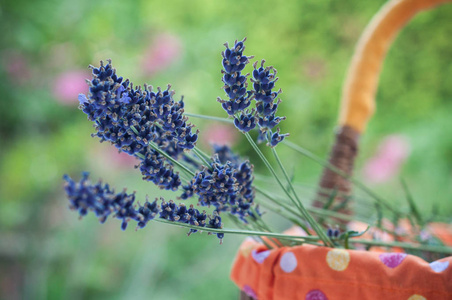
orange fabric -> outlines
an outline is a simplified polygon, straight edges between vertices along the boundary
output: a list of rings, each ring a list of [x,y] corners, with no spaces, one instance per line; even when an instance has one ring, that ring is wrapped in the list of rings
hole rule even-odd
[[[444,244],[448,246],[452,246],[452,225],[443,223],[432,223],[428,225],[428,227],[429,231],[435,236],[439,238]]]
[[[349,300],[378,299],[441,300],[452,299],[452,257],[445,258],[435,262],[429,263],[418,257],[401,253],[383,253],[353,250],[335,249],[306,245],[288,248],[288,247],[269,250],[264,246],[251,239],[246,239],[238,251],[232,270],[231,278],[241,290],[254,297],[261,300],[297,299],[310,300],[345,299]]]
[[[381,66],[385,57],[388,48],[402,27],[413,17],[418,13],[432,8],[443,3],[449,2],[452,0],[392,0],[386,3],[367,26],[358,43],[350,66],[348,71],[343,90],[339,120],[340,125],[347,125],[361,133],[365,130],[367,124],[375,109],[375,97]]]

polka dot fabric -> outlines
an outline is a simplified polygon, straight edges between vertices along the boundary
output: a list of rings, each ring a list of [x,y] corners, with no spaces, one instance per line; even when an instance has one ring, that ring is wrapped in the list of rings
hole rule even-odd
[[[367,299],[447,300],[452,299],[452,257],[445,258],[437,261],[429,263],[416,256],[399,253],[387,253],[337,249],[307,245],[288,248],[279,248],[268,251],[264,245],[256,243],[254,240],[248,239],[241,245],[232,269],[231,277],[240,289],[255,292],[255,299],[263,300],[304,299],[302,300]]]

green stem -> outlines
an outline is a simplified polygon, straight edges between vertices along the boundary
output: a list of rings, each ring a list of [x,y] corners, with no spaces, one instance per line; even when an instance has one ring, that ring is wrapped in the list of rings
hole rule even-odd
[[[202,162],[197,156],[190,152],[191,153],[184,152],[183,155],[188,159],[193,161],[200,166],[203,164],[203,160]]]
[[[309,236],[302,236],[281,234],[268,232],[252,231],[247,230],[227,229],[219,229],[206,227],[202,227],[188,224],[184,223],[179,223],[171,221],[164,219],[157,218],[153,220],[158,222],[172,225],[177,226],[209,232],[216,233],[235,234],[239,235],[254,236],[263,236],[283,239],[292,240],[301,240],[307,243],[311,242],[315,242],[319,240],[319,237]]]
[[[311,213],[321,216],[326,217],[336,218],[347,221],[359,221],[367,223],[370,220],[368,220],[361,218],[356,218],[358,217],[332,211],[314,207],[308,207],[307,210]]]
[[[198,154],[199,152],[199,155],[203,156],[208,162],[212,161],[212,157],[203,151],[199,148],[195,146],[194,150],[195,148]]]
[[[244,227],[243,223],[239,221],[237,217],[231,214],[228,214],[229,219],[233,221],[236,227],[240,229],[244,229]],[[250,237],[256,241],[256,242],[265,244],[267,248],[270,249],[272,248],[268,248],[269,245],[266,245],[264,242],[262,238],[259,236],[252,236]]]
[[[163,219],[153,219],[155,221],[176,226],[200,230],[203,231],[215,233],[220,233],[253,236],[264,236],[274,238],[297,241],[316,245],[320,245],[315,241],[319,241],[319,237],[309,236],[301,236],[281,234],[266,232],[244,230],[222,229],[203,227],[182,223],[173,222]],[[405,249],[413,250],[434,252],[448,254],[452,254],[452,247],[442,246],[422,245],[400,242],[387,242],[370,240],[356,239],[351,238],[348,242],[355,244],[359,244],[375,246],[398,247]]]
[[[269,170],[272,174],[280,186],[286,194],[292,201],[295,206],[300,209],[300,212],[304,215],[302,207],[299,207],[296,202],[279,179],[276,173],[264,155],[260,150],[253,140],[249,134],[250,133],[244,133],[249,142]],[[311,226],[320,238],[321,238],[325,245],[329,245],[330,243],[329,239],[327,237],[325,240],[323,230],[319,230],[315,223],[311,224],[310,220],[313,221],[312,216],[310,219],[305,216],[305,219],[309,222]],[[306,212],[305,209],[304,212]]]
[[[131,130],[138,136],[139,136],[139,133],[136,128],[132,125],[131,127],[130,125]]]
[[[141,153],[136,153],[135,155],[140,158],[143,159],[145,159],[145,156]]]
[[[210,158],[209,156],[208,160],[205,156],[204,157],[205,153],[202,153],[202,151],[196,147],[192,149],[192,150],[205,165],[207,168],[211,168],[211,163],[209,162]]]
[[[282,201],[277,201],[274,197],[270,195],[265,191],[259,188],[260,187],[255,187],[255,190],[259,193],[278,206],[278,208],[272,208],[267,205],[265,205],[266,207],[279,214],[285,218],[289,220],[296,225],[297,225],[303,229],[308,235],[311,235],[306,225],[302,223],[290,216],[285,212],[281,209],[281,207],[285,208],[288,212],[292,213],[295,216],[300,219],[303,219],[302,215],[300,214],[289,205]]]
[[[298,203],[300,211],[304,217],[314,230],[319,236],[325,244],[327,246],[335,247],[334,245],[321,227],[310,214],[306,209],[303,204],[295,190],[293,186],[289,176],[278,155],[275,148],[272,148],[272,152],[279,166],[285,177],[288,184]]]
[[[336,218],[348,221],[353,221],[357,220],[366,223],[370,220],[363,217],[352,216],[345,214],[314,207],[307,207],[306,210],[311,213],[317,215],[327,217]],[[267,192],[258,187],[254,187],[256,191],[264,196],[272,202],[277,205],[282,207],[295,216],[301,219],[303,218],[301,215],[285,202],[284,199],[278,199],[271,195]],[[280,215],[291,220],[292,220],[285,212]],[[293,222],[294,223],[305,229],[297,223]],[[265,206],[268,207],[268,205]]]
[[[261,237],[259,237],[260,241],[268,248],[266,249],[273,249],[274,247],[263,238]],[[252,226],[252,228],[257,231],[259,231],[263,230],[266,232],[271,232],[271,231],[264,229],[260,228],[262,227],[255,223],[250,225]],[[271,240],[278,248],[278,245],[281,245],[281,241],[276,238],[271,238]]]
[[[348,180],[354,184],[388,209],[393,212],[397,212],[398,211],[394,208],[370,189],[358,180],[351,176],[350,176],[344,172],[328,162],[327,162],[315,155],[311,152],[289,141],[283,140],[283,144],[303,155],[316,162],[322,166],[329,169],[339,175]]]
[[[196,114],[184,112],[185,115],[189,117],[191,117],[203,119],[212,120],[229,123],[233,123],[233,120],[231,119],[227,119],[227,118],[211,116]]]
[[[180,162],[176,160],[161,149],[153,142],[149,142],[149,145],[155,150],[161,154],[171,162],[179,167],[188,174],[192,176],[193,176],[196,174],[186,166]]]
[[[401,242],[387,242],[371,240],[355,239],[350,239],[349,243],[356,243],[366,245],[376,246],[395,247],[399,247],[405,249],[422,251],[437,252],[437,253],[452,254],[452,247],[444,246],[422,245],[418,245],[409,243]]]
[[[311,152],[289,141],[285,140],[282,143],[317,163],[324,167],[329,169],[339,175],[343,177],[351,182],[370,196],[393,212],[396,212],[396,209],[389,204],[365,185],[355,178],[346,174],[337,168],[333,165],[325,161]],[[188,116],[204,119],[214,120],[229,123],[234,122],[230,119],[210,116],[196,114],[184,113]]]
[[[424,224],[423,219],[418,209],[411,193],[404,179],[402,177],[401,179],[401,183],[406,195],[407,200],[411,211],[413,215],[416,219],[417,223],[421,226],[425,225]]]
[[[170,156],[164,151],[158,147],[158,145],[153,142],[149,142],[149,145],[155,150],[161,154],[166,158],[172,162],[190,175],[193,176],[194,176],[195,173],[193,172],[187,167]],[[130,126],[131,130],[136,134],[138,135],[139,134],[137,130],[134,126]],[[137,153],[136,156],[142,159],[145,159],[145,156],[143,154],[139,153]]]

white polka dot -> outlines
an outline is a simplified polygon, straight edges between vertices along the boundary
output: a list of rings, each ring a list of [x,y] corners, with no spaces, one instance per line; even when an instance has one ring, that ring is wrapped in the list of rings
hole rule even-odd
[[[257,263],[262,264],[266,258],[270,255],[270,251],[269,250],[258,252],[255,250],[253,250],[251,254],[253,258]]]
[[[432,270],[438,273],[443,271],[447,269],[449,265],[449,262],[447,261],[442,262],[438,261],[437,261],[430,263],[430,266]]]
[[[287,252],[283,254],[280,261],[280,266],[283,271],[287,273],[289,273],[293,271],[297,266],[297,260],[295,256],[292,252]]]

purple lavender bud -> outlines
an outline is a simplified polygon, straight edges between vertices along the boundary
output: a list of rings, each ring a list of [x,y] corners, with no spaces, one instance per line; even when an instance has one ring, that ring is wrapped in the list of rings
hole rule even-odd
[[[121,229],[126,230],[128,220],[137,218],[137,212],[134,208],[135,194],[128,194],[124,191],[116,194],[109,188],[108,184],[103,185],[99,183],[92,185],[88,179],[89,173],[83,173],[82,179],[77,183],[72,180],[67,174],[62,178],[66,181],[65,190],[70,202],[69,208],[78,211],[81,217],[86,215],[89,211],[93,211],[101,223],[105,222],[107,218],[110,214],[114,214],[114,217],[122,220]]]
[[[241,162],[240,158],[232,153],[232,152],[227,146],[219,147],[215,147],[216,154],[213,159],[213,162],[209,168],[205,168],[196,174],[189,185],[183,187],[184,192],[181,196],[182,199],[186,199],[195,195],[198,196],[198,204],[202,206],[214,206],[217,212],[228,211],[237,216],[243,221],[247,223],[246,217],[250,215],[250,209],[253,204],[255,193],[252,185],[254,178],[252,174],[253,170],[253,166],[247,161]]]
[[[83,94],[79,94],[78,98],[80,105],[82,105],[88,102],[88,101],[85,95]]]
[[[79,94],[80,107],[90,120],[94,121],[97,132],[95,136],[99,137],[101,141],[109,141],[120,150],[130,155],[135,156],[144,161],[140,167],[145,179],[153,182],[163,189],[176,190],[180,185],[179,175],[173,171],[171,162],[161,155],[157,155],[153,149],[147,146],[153,142],[175,159],[179,159],[185,149],[194,149],[198,136],[198,131],[192,132],[194,126],[188,122],[188,118],[184,114],[184,106],[183,99],[177,101],[173,100],[174,92],[170,90],[170,84],[165,91],[158,87],[157,91],[153,91],[151,86],[135,87],[127,80],[123,81],[122,77],[118,77],[109,60],[106,66],[102,61],[99,68],[92,67],[93,79],[89,82],[90,92],[87,96]],[[152,163],[148,160],[152,157]]]
[[[277,108],[281,101],[279,101],[275,103],[268,103],[266,104],[262,102],[257,102],[256,105],[257,114],[265,116],[272,115],[275,113],[276,113]]]
[[[138,221],[139,219],[137,226],[140,228],[144,228],[150,220],[154,219],[160,211],[160,207],[157,203],[157,199],[150,203],[147,199],[144,205],[139,207],[137,217]]]
[[[226,145],[221,145],[223,146],[217,145],[213,145],[213,150],[214,154],[218,156],[220,163],[224,164],[228,161],[229,161],[234,165],[238,165],[240,161],[240,157],[238,155],[234,154],[232,150]]]
[[[222,52],[223,59],[222,63],[223,67],[222,73],[224,74],[222,79],[225,85],[223,87],[228,97],[228,100],[217,99],[222,105],[223,109],[231,116],[248,108],[251,103],[252,93],[247,90],[247,75],[242,75],[241,72],[252,57],[243,55],[245,38],[243,41],[236,41],[233,47],[230,49],[228,43],[225,44],[226,50]]]
[[[328,228],[327,231],[327,236],[330,238],[334,237],[333,236],[333,229],[332,228]]]
[[[209,223],[210,227],[218,229],[222,229],[223,227],[221,219],[221,218],[216,210],[215,212],[214,210],[213,215],[210,219]],[[218,233],[216,234],[219,239],[222,240],[224,236],[224,233]]]
[[[234,118],[234,124],[240,131],[244,132],[248,132],[256,127],[256,121],[255,110],[253,109],[254,110],[244,112],[242,111],[240,116],[238,117],[240,118]]]
[[[272,146],[270,147],[275,147],[278,143],[282,142],[286,136],[289,136],[289,134],[280,134],[280,129],[278,128],[276,132],[275,132],[271,135],[271,139],[269,141],[267,145]]]
[[[278,133],[267,135],[267,132],[277,126],[281,121],[285,120],[285,117],[278,117],[275,115],[279,104],[281,103],[281,100],[275,101],[277,97],[281,92],[281,90],[277,91],[272,91],[278,78],[276,77],[277,71],[272,67],[264,67],[265,60],[262,60],[259,69],[257,66],[257,62],[254,63],[254,68],[252,81],[254,90],[254,95],[256,102],[257,117],[260,130],[258,141],[261,142],[266,139],[273,148],[275,146],[284,139],[287,135],[280,135],[278,129]],[[268,137],[272,137],[269,140]]]
[[[340,230],[337,228],[334,229],[330,227],[327,230],[327,235],[329,238],[336,239],[338,238],[340,234]]]
[[[282,121],[285,120],[285,117],[277,117],[273,115],[269,115],[269,116],[260,117],[258,120],[259,127],[261,128],[265,128],[272,129]]]

